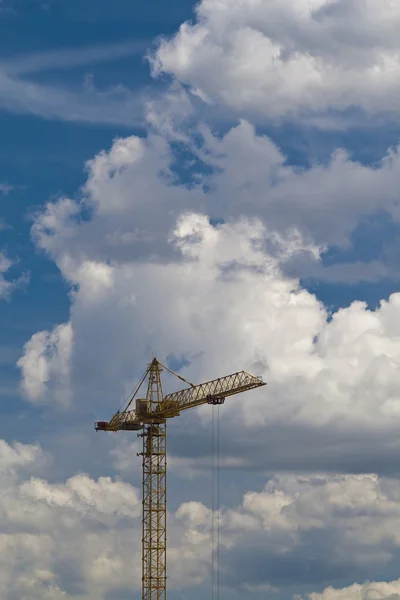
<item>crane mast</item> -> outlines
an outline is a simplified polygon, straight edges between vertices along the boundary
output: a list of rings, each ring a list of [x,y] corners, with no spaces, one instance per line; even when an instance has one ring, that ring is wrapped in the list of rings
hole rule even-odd
[[[142,464],[143,473],[142,484],[142,501],[143,505],[142,530],[142,600],[165,600],[166,594],[166,422],[155,424],[145,424],[141,435],[143,439]],[[147,395],[147,406],[150,413],[156,412],[163,399],[161,379],[161,373],[162,369],[159,363],[153,361],[149,368],[149,377]]]
[[[205,404],[223,404],[226,397],[266,385],[260,377],[256,377],[243,371],[195,386],[187,381],[157,360],[154,357],[137,389],[122,412],[118,411],[109,422],[100,420],[94,424],[96,430],[117,432],[123,430],[142,431],[139,435],[142,439],[142,477],[142,600],[166,600],[166,517],[167,513],[166,480],[167,465],[166,454],[166,429],[167,419],[178,416],[181,411]],[[163,368],[187,383],[189,387],[164,397],[161,379]],[[135,397],[147,376],[148,380],[146,399],[141,399]],[[132,401],[136,399],[136,409],[130,410]]]

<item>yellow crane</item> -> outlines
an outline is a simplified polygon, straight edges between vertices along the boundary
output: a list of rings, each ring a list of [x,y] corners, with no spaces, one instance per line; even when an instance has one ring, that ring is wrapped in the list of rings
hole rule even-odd
[[[109,421],[99,421],[95,423],[95,431],[143,431],[139,436],[143,438],[142,461],[143,476],[142,481],[142,502],[143,506],[142,525],[142,600],[166,600],[166,457],[166,424],[168,419],[179,416],[181,411],[207,403],[213,405],[222,405],[226,397],[265,385],[261,378],[242,371],[198,385],[193,385],[154,358],[153,358],[138,386],[122,411],[118,411]],[[189,387],[164,396],[162,387],[161,376],[163,368],[186,383]],[[147,377],[148,379],[146,399],[135,398]],[[130,408],[135,399],[135,409]]]

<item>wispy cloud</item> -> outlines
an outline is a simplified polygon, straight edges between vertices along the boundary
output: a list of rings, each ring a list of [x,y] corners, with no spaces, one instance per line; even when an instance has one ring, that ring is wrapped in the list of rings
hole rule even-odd
[[[18,279],[11,280],[6,278],[7,273],[14,264],[11,260],[7,258],[3,252],[0,252],[0,300],[9,300],[13,292],[17,289],[26,286],[29,282],[30,278],[30,274],[27,272],[22,273]]]
[[[0,109],[12,112],[29,114],[49,119],[61,119],[69,121],[77,121],[93,123],[104,123],[118,125],[134,126],[141,122],[143,112],[140,92],[131,90],[124,86],[118,85],[102,90],[98,90],[92,85],[83,87],[74,91],[64,88],[39,84],[10,77],[4,73],[0,73]]]
[[[12,1],[10,1],[0,0],[0,15],[3,13],[15,13],[15,9],[13,5]]]
[[[15,188],[11,185],[3,183],[0,183],[0,194],[6,195],[11,191]]]
[[[140,90],[132,90],[121,84],[116,85],[100,90],[90,81],[75,89],[27,80],[24,76],[45,71],[72,69],[80,66],[115,60],[143,52],[149,44],[146,40],[141,40],[108,45],[94,46],[78,49],[65,49],[25,56],[9,58],[0,62],[0,110],[34,115],[43,118],[131,126],[139,124],[142,120],[143,110]]]
[[[0,67],[2,71],[6,71],[9,75],[18,75],[41,72],[52,70],[60,70],[71,69],[82,66],[103,62],[108,62],[137,54],[144,54],[150,45],[151,40],[145,39],[141,39],[105,45],[97,45],[80,48],[66,48],[26,55],[19,56],[0,61]]]

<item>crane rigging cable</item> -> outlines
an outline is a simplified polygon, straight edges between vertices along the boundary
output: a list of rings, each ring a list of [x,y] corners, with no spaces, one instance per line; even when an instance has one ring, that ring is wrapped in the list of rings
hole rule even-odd
[[[149,373],[149,368],[147,368],[144,374],[137,385],[126,398],[120,407],[118,411],[120,413],[123,408],[123,412],[127,412],[139,391]],[[158,361],[161,367],[177,378],[186,383],[192,388],[195,388],[194,384],[190,382],[178,374],[162,363]]]
[[[125,407],[123,411],[124,412],[128,409],[136,395],[140,389],[149,372],[149,369],[147,369],[137,385],[126,398],[120,407],[118,411],[118,413]]]

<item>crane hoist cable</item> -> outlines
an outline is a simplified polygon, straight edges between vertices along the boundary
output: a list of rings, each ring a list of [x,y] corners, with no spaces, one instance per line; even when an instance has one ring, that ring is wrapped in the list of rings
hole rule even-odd
[[[213,406],[212,415],[211,449],[212,461],[211,477],[212,481],[211,518],[211,592],[212,600],[219,600],[220,576],[220,432],[219,405]]]
[[[212,417],[211,440],[211,600],[215,600],[215,535],[214,531],[215,525],[215,477],[215,415],[214,407],[212,407]]]
[[[217,484],[217,545],[216,550],[217,554],[216,558],[217,570],[217,580],[216,584],[217,600],[219,600],[220,571],[220,422],[219,405],[216,406],[217,420]]]

